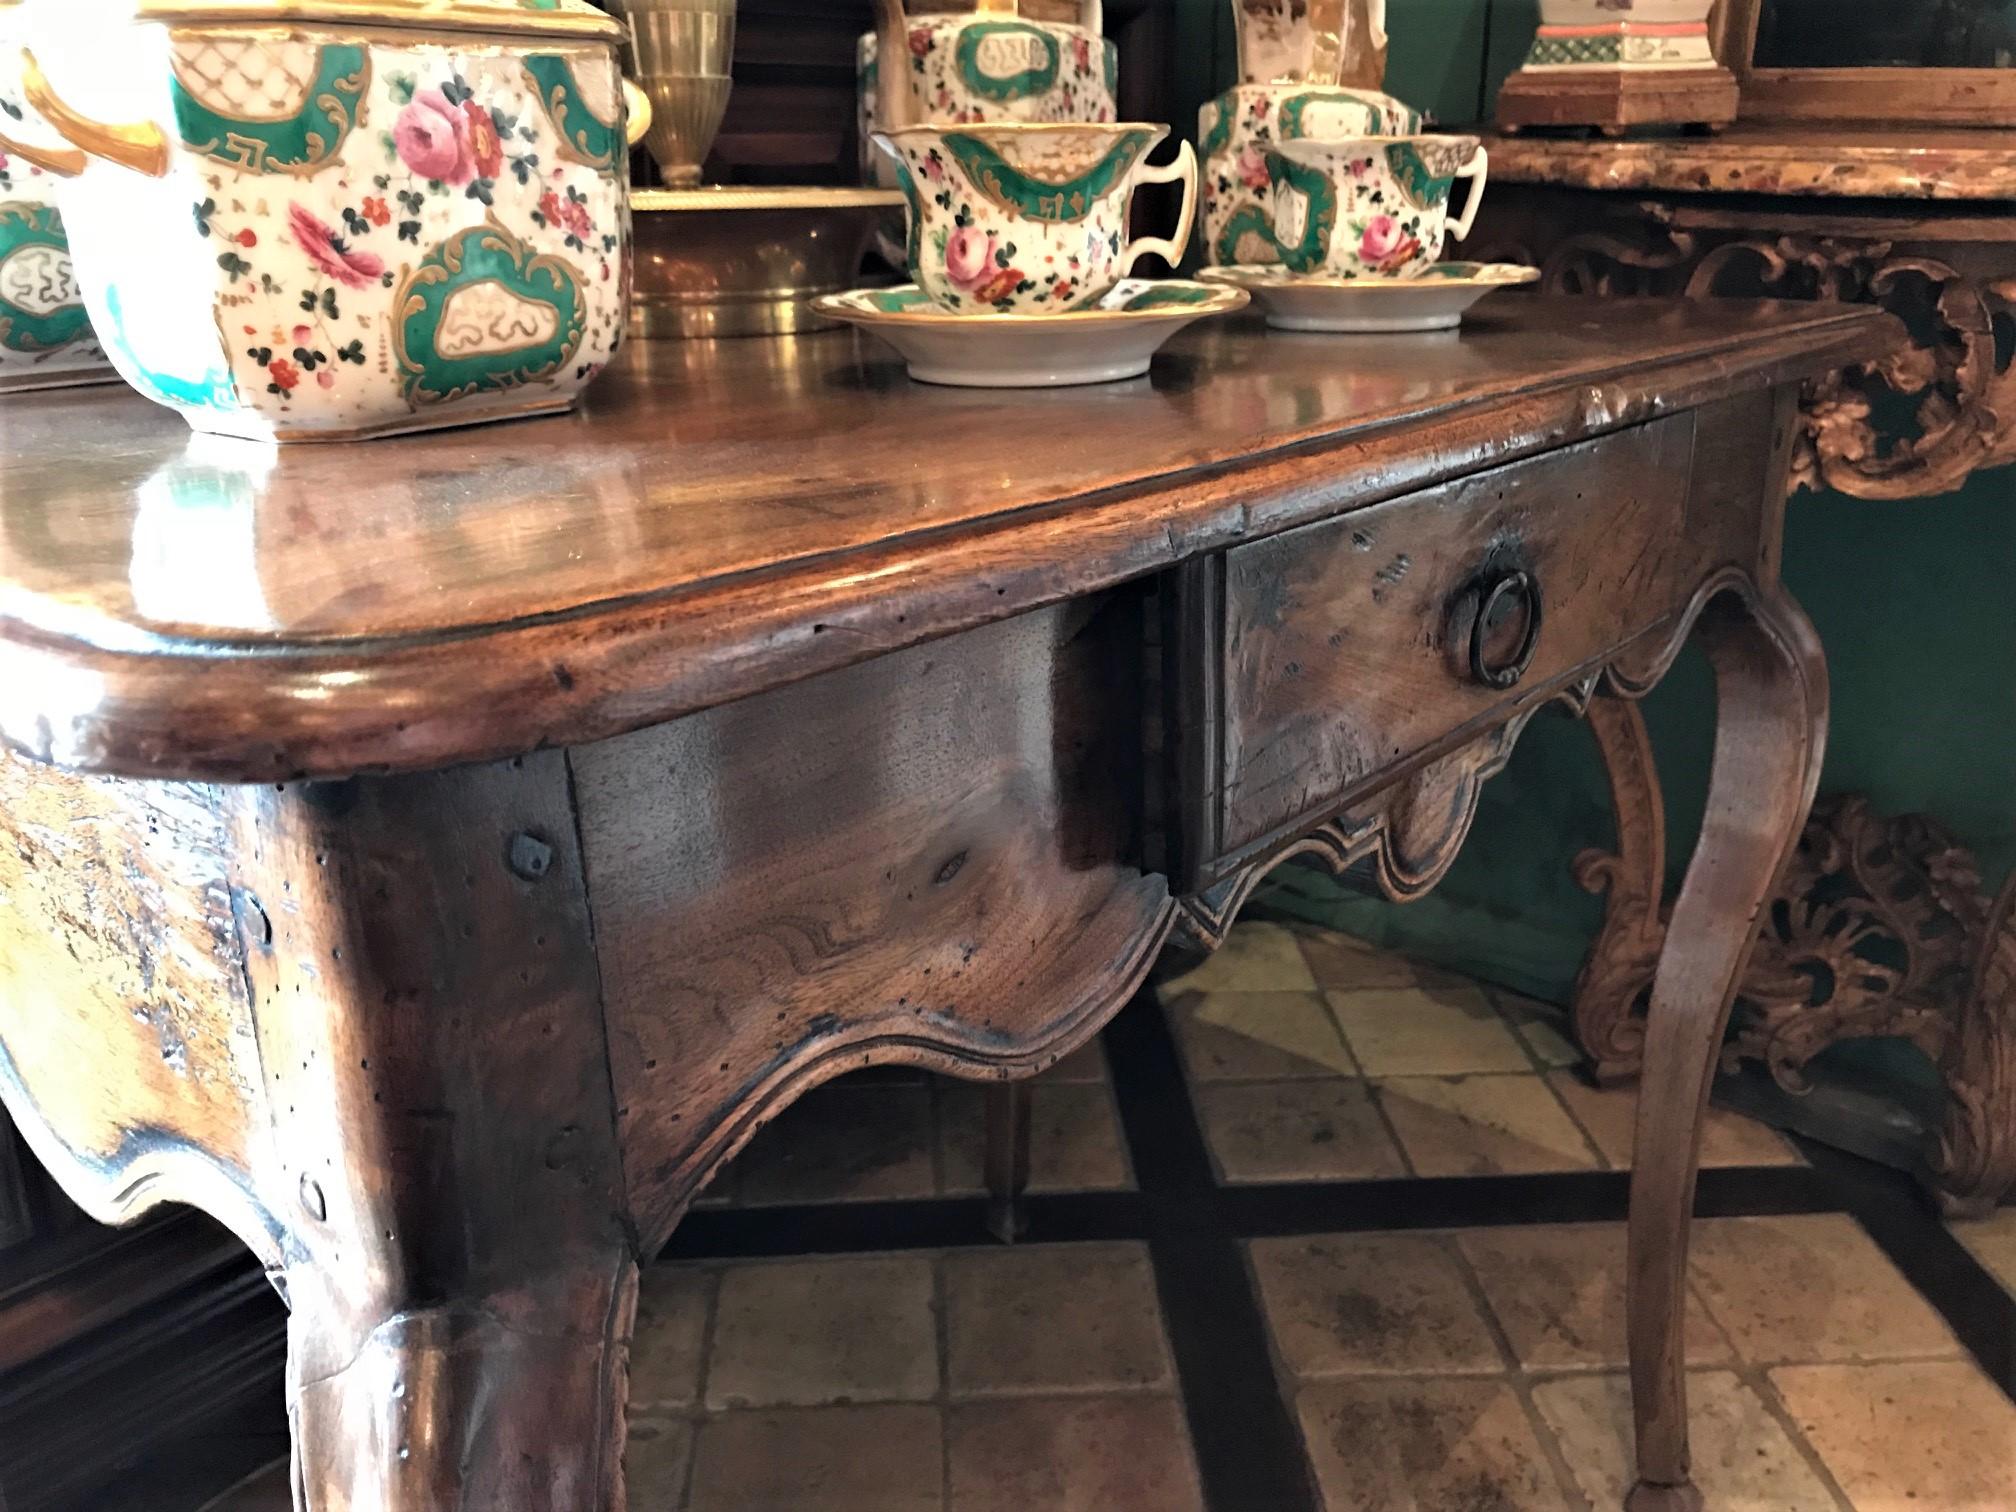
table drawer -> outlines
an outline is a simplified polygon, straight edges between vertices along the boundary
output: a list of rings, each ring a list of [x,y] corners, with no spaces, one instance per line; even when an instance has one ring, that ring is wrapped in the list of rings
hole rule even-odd
[[[1474,723],[1478,728],[1618,647],[1678,608],[1697,581],[1701,554],[1687,527],[1694,417],[1676,416],[1278,535],[1231,551],[1225,561],[1221,781],[1217,852],[1233,855],[1326,814],[1377,778]]]

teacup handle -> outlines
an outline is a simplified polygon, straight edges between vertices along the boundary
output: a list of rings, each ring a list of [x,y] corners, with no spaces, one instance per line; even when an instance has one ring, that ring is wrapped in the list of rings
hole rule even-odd
[[[1184,140],[1174,163],[1166,167],[1143,166],[1135,172],[1135,184],[1183,182],[1184,194],[1178,229],[1173,239],[1140,238],[1130,243],[1120,269],[1120,277],[1128,277],[1141,257],[1152,253],[1161,255],[1173,269],[1181,265],[1194,228],[1199,190],[1199,170],[1194,148]]]
[[[1472,160],[1454,176],[1473,180],[1462,216],[1449,226],[1449,234],[1456,242],[1467,239],[1481,205],[1488,178],[1488,152],[1480,146]]]

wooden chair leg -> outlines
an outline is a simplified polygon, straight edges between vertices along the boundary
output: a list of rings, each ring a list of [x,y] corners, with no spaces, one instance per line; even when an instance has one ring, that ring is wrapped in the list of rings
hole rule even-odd
[[[994,1084],[987,1089],[985,1174],[989,1197],[987,1224],[990,1232],[1002,1242],[1012,1244],[1026,1231],[1026,1214],[1022,1202],[1029,1182],[1031,1129],[1030,1116],[1032,1090],[1029,1081]]]
[[[1628,1276],[1629,1336],[1639,1478],[1625,1505],[1629,1512],[1698,1512],[1703,1503],[1690,1478],[1683,1340],[1688,1240],[1703,1120],[1733,997],[1758,935],[1760,916],[1791,853],[1816,791],[1825,740],[1828,695],[1824,658],[1811,625],[1790,597],[1773,588],[1752,606],[1721,598],[1703,616],[1701,630],[1716,673],[1719,712],[1712,781],[1701,840],[1683,886],[1656,976],[1647,1030],[1631,1203]]]

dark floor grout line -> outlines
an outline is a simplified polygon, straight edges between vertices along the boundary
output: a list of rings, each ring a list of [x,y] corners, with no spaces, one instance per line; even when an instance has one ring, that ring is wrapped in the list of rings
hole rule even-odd
[[[1837,1512],[1856,1512],[1853,1503],[1819,1452],[1799,1426],[1770,1376],[1770,1367],[1740,1363],[1740,1357],[1735,1372],[1764,1403],[1767,1414],[1776,1422],[1797,1453],[1837,1504]]]
[[[952,1504],[952,1433],[951,1410],[953,1400],[950,1365],[950,1336],[949,1291],[946,1269],[946,1256],[941,1252],[934,1256],[931,1263],[934,1313],[934,1341],[937,1357],[938,1388],[934,1401],[939,1413],[941,1486],[940,1507],[948,1510]]]
[[[1240,1241],[1225,1225],[1209,1149],[1186,1088],[1178,1048],[1153,991],[1148,987],[1106,1029],[1115,1095],[1141,1194],[1149,1253],[1206,1504],[1215,1512],[1317,1512],[1316,1493],[1296,1422],[1276,1380],[1267,1328]]]
[[[1409,1230],[1543,1226],[1624,1220],[1628,1207],[1630,1172],[1586,1171],[1529,1174],[1234,1184],[1210,1186],[1199,1200],[1209,1203],[1234,1239]],[[976,1196],[703,1210],[688,1214],[662,1258],[666,1264],[983,1247],[993,1242],[984,1229],[985,1200]],[[1701,1172],[1696,1217],[1787,1216],[1847,1211],[1836,1184],[1808,1166],[1719,1167]],[[1138,1189],[1034,1194],[1025,1200],[1030,1224],[1026,1244],[1142,1240],[1147,1237],[1149,1199]]]
[[[986,1198],[973,1196],[693,1212],[681,1222],[659,1263],[688,1263],[985,1247],[995,1244],[985,1225]],[[1030,1226],[1023,1243],[1055,1243],[1100,1240],[1141,1240],[1145,1230],[1140,1193],[1126,1190],[1035,1194],[1025,1200]]]
[[[1793,1134],[1794,1142],[1819,1173],[1836,1183],[1846,1209],[1918,1293],[1938,1311],[1982,1370],[2012,1401],[2016,1401],[2016,1299],[1936,1217],[1922,1188],[1906,1174]]]

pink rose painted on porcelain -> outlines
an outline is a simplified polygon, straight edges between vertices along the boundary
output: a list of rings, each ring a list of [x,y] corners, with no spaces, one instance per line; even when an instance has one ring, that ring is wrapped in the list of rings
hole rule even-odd
[[[1258,145],[1248,144],[1242,149],[1237,162],[1238,175],[1243,185],[1257,190],[1266,188],[1270,179],[1265,157]]]
[[[962,227],[952,233],[946,246],[946,271],[951,282],[960,289],[971,290],[988,278],[993,266],[996,248],[994,238],[975,227]]]
[[[1377,215],[1367,223],[1361,236],[1358,255],[1365,262],[1388,274],[1397,273],[1422,250],[1418,239],[1410,233],[1392,215]]]
[[[1400,242],[1403,234],[1396,219],[1388,214],[1372,217],[1364,229],[1359,250],[1365,260],[1376,263],[1391,255]]]
[[[419,177],[458,187],[468,184],[475,176],[475,160],[471,145],[468,118],[437,88],[422,90],[400,113],[393,127],[394,144],[402,162]]]
[[[290,206],[289,229],[295,242],[322,274],[351,289],[364,289],[376,282],[385,272],[383,260],[375,254],[353,249],[328,225],[298,203]]]

